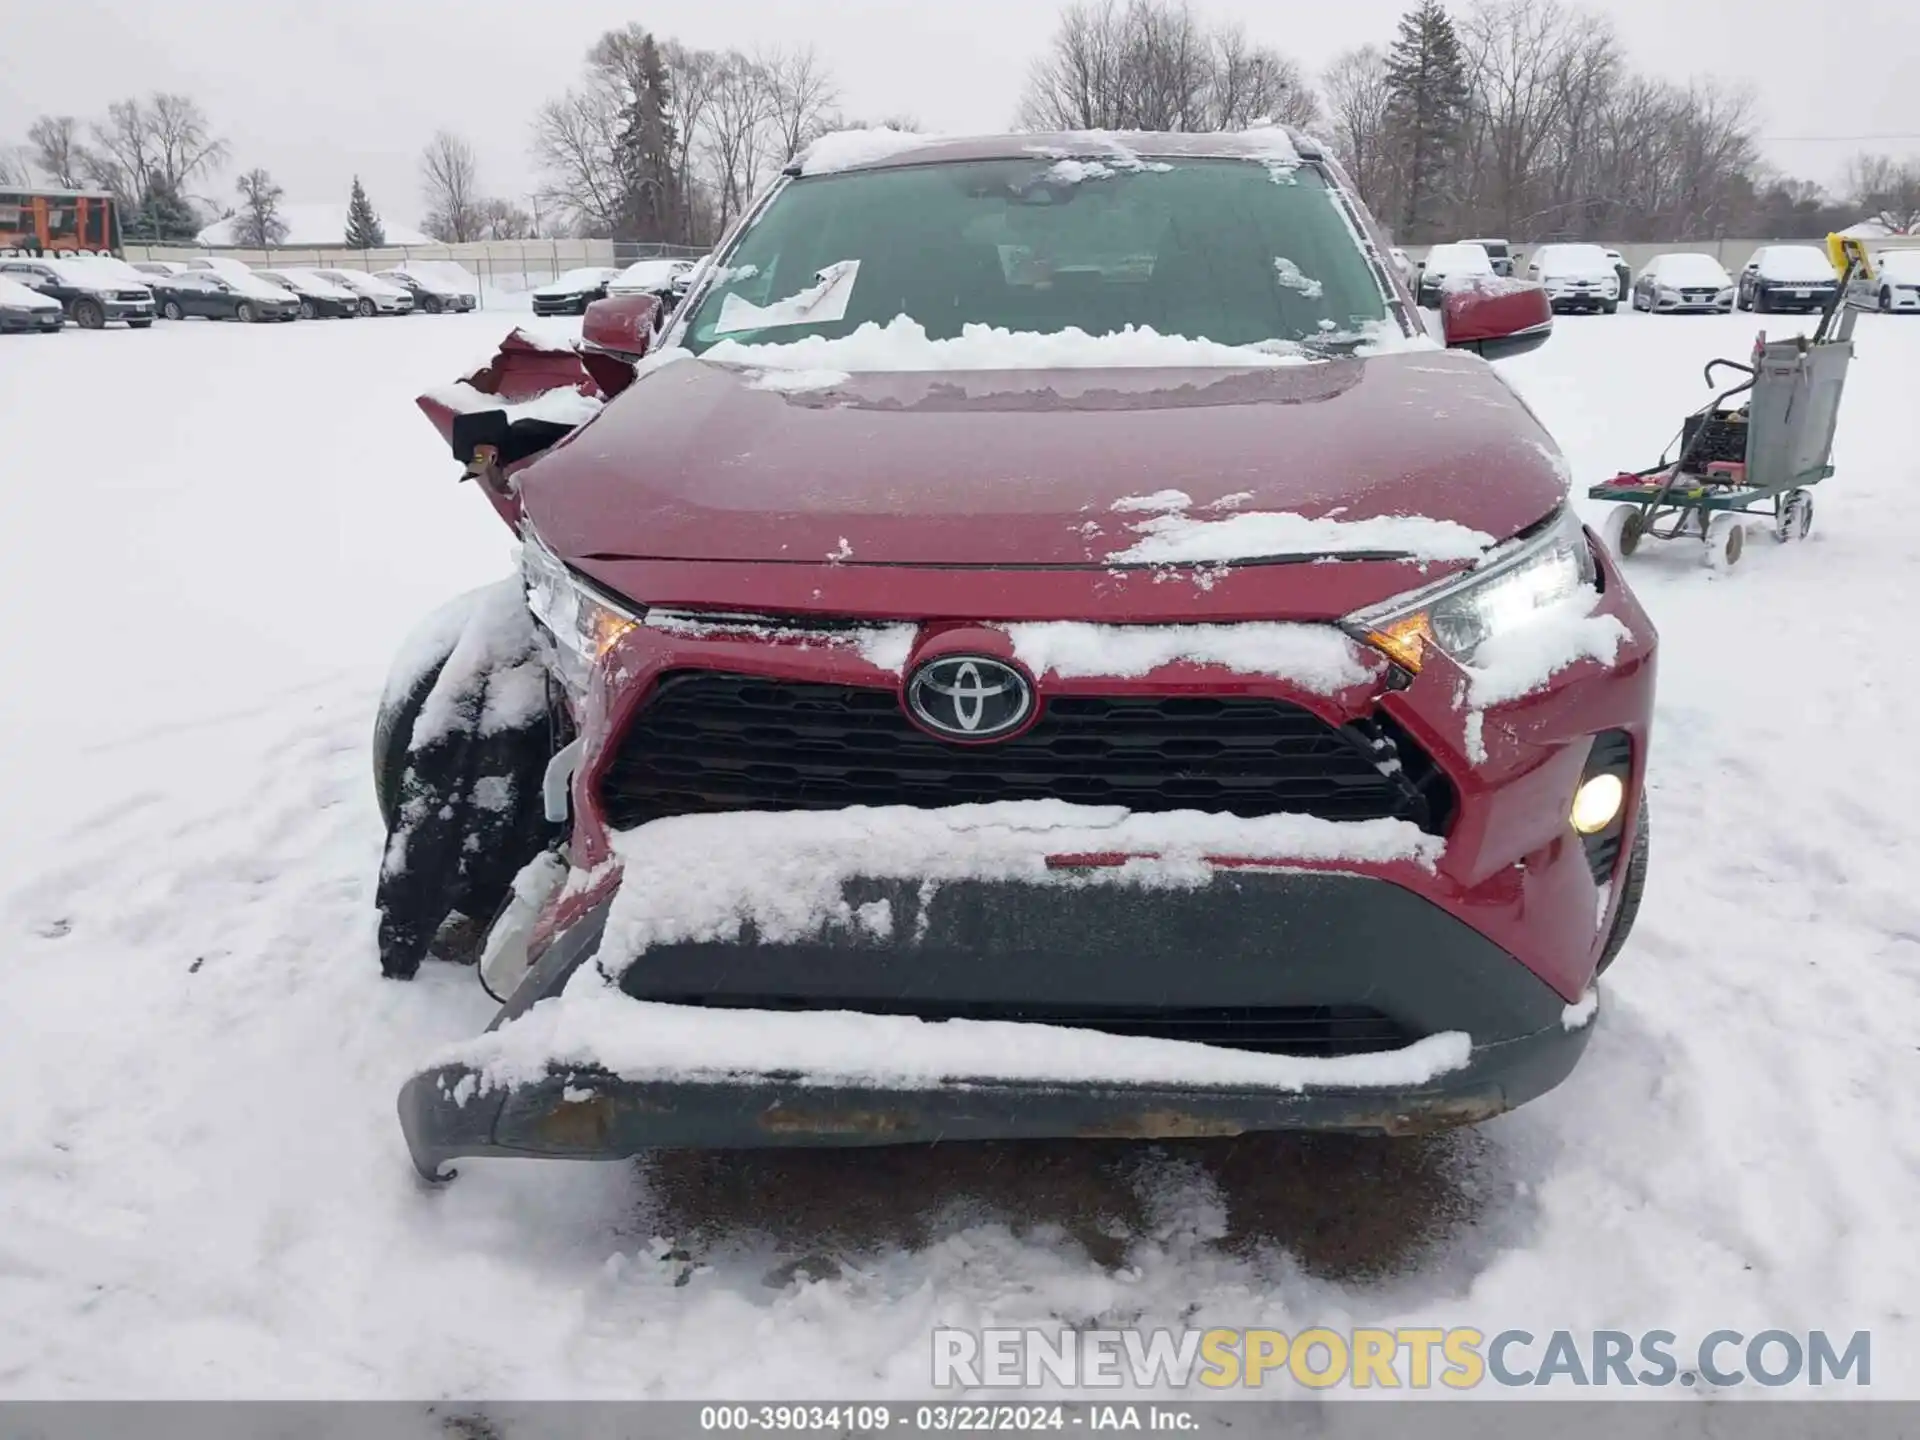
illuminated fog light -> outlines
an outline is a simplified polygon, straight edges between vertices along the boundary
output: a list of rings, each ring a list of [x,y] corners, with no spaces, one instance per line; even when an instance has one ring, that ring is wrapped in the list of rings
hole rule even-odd
[[[1582,835],[1594,835],[1607,828],[1619,816],[1624,800],[1624,783],[1618,775],[1606,773],[1588,778],[1577,790],[1572,806],[1571,821],[1575,830]]]

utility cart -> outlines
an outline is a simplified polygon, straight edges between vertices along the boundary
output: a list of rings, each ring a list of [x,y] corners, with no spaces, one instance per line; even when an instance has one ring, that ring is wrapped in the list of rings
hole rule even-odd
[[[1781,543],[1806,537],[1814,520],[1811,487],[1832,474],[1831,449],[1838,409],[1852,355],[1855,312],[1846,299],[1855,279],[1872,277],[1872,266],[1859,240],[1834,236],[1827,243],[1840,281],[1811,335],[1756,339],[1749,363],[1717,358],[1705,367],[1706,384],[1712,389],[1717,371],[1732,370],[1741,378],[1683,421],[1677,458],[1591,486],[1589,497],[1618,502],[1604,524],[1603,536],[1615,556],[1630,557],[1644,540],[1692,539],[1704,543],[1704,561],[1715,569],[1730,569],[1741,557],[1746,524],[1754,516],[1770,516],[1773,537]]]

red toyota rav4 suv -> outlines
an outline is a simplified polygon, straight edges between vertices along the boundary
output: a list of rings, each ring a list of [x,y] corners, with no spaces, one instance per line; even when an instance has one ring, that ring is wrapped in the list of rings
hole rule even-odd
[[[522,575],[450,606],[407,648],[381,710],[375,762],[390,829],[379,894],[384,969],[406,977],[429,955],[475,960],[503,1008],[489,1032],[432,1061],[401,1094],[402,1126],[424,1174],[461,1155],[611,1157],[657,1146],[864,1144],[996,1136],[1179,1136],[1303,1126],[1400,1133],[1488,1118],[1559,1083],[1590,1035],[1594,978],[1626,939],[1646,869],[1645,771],[1656,637],[1616,568],[1571,512],[1557,447],[1485,358],[1534,346],[1552,323],[1539,288],[1493,278],[1420,313],[1338,165],[1286,130],[1231,135],[832,137],[801,158],[724,242],[657,339],[651,298],[602,302],[578,351],[513,336],[490,368],[422,402],[522,543]]]

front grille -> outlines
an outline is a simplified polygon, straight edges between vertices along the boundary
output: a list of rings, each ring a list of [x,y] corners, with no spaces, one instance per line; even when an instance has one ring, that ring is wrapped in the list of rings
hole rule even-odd
[[[1254,1052],[1324,1058],[1401,1049],[1421,1038],[1384,1014],[1367,1006],[1189,1007],[1170,1008],[1032,1005],[1015,1003],[915,1002],[884,998],[833,1001],[832,1009],[879,1015],[907,1015],[926,1021],[962,1020],[1029,1023],[1085,1029],[1113,1035],[1178,1040]],[[823,1007],[817,998],[782,996],[649,996],[649,1001],[702,1007],[780,1011],[817,1011]]]
[[[1393,817],[1440,833],[1452,808],[1452,789],[1430,758],[1384,717],[1336,728],[1295,704],[1242,697],[1053,697],[1032,729],[1008,741],[975,747],[948,745],[910,723],[893,690],[786,682],[713,672],[670,673],[633,721],[602,781],[601,797],[610,825],[624,829],[678,814],[899,805],[922,807],[1047,798],[1147,812],[1191,809],[1251,816],[1290,811],[1340,821]]]

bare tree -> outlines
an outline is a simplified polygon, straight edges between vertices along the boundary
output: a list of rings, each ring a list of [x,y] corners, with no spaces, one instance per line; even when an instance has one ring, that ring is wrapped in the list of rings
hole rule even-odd
[[[1378,215],[1393,215],[1397,207],[1392,139],[1389,126],[1390,91],[1385,56],[1377,46],[1367,45],[1337,56],[1323,76],[1331,144],[1367,205]]]
[[[139,200],[156,188],[180,195],[191,178],[216,171],[228,157],[228,144],[213,134],[207,117],[191,97],[158,91],[144,103],[134,97],[109,104],[106,119],[91,124],[92,146],[72,150],[79,168],[91,182],[110,189],[127,201]]]
[[[54,185],[69,189],[79,189],[87,182],[78,120],[71,116],[42,115],[34,121],[27,134],[34,164]]]
[[[1898,162],[1891,156],[1864,153],[1855,156],[1847,165],[1845,184],[1848,199],[1864,211],[1866,218],[1878,222],[1894,234],[1905,235],[1920,233],[1920,156]]]
[[[764,69],[743,55],[731,51],[718,59],[699,147],[717,190],[717,225],[722,232],[747,207],[762,182],[776,143],[771,131],[775,111],[772,87]]]
[[[769,92],[769,121],[776,141],[777,161],[783,164],[823,132],[828,115],[839,98],[838,86],[811,46],[791,52],[774,51],[755,62],[764,73]]]
[[[241,176],[236,187],[242,202],[236,216],[235,235],[240,244],[257,249],[269,248],[277,244],[287,236],[287,226],[280,214],[280,205],[285,193],[264,168],[256,167]]]
[[[1207,28],[1184,0],[1084,0],[1066,9],[1048,51],[1032,66],[1017,123],[1034,130],[1132,129],[1186,131],[1243,128],[1259,120],[1310,124],[1319,118],[1318,103],[1298,66],[1277,51],[1252,44],[1239,26]]]
[[[28,151],[26,147],[12,146],[0,146],[0,184],[24,187],[34,184],[32,171],[27,159]]]
[[[604,236],[612,234],[622,191],[617,161],[619,113],[598,90],[588,87],[572,90],[540,107],[534,120],[533,156],[543,175],[541,198],[558,210],[563,224],[578,234]]]
[[[436,238],[454,244],[478,239],[482,223],[479,212],[475,158],[470,144],[450,131],[438,131],[422,152],[420,165],[423,197],[429,209],[425,229]]]
[[[534,227],[533,217],[525,208],[501,197],[490,197],[479,202],[475,209],[480,225],[479,238],[493,240],[516,240],[532,238]]]

